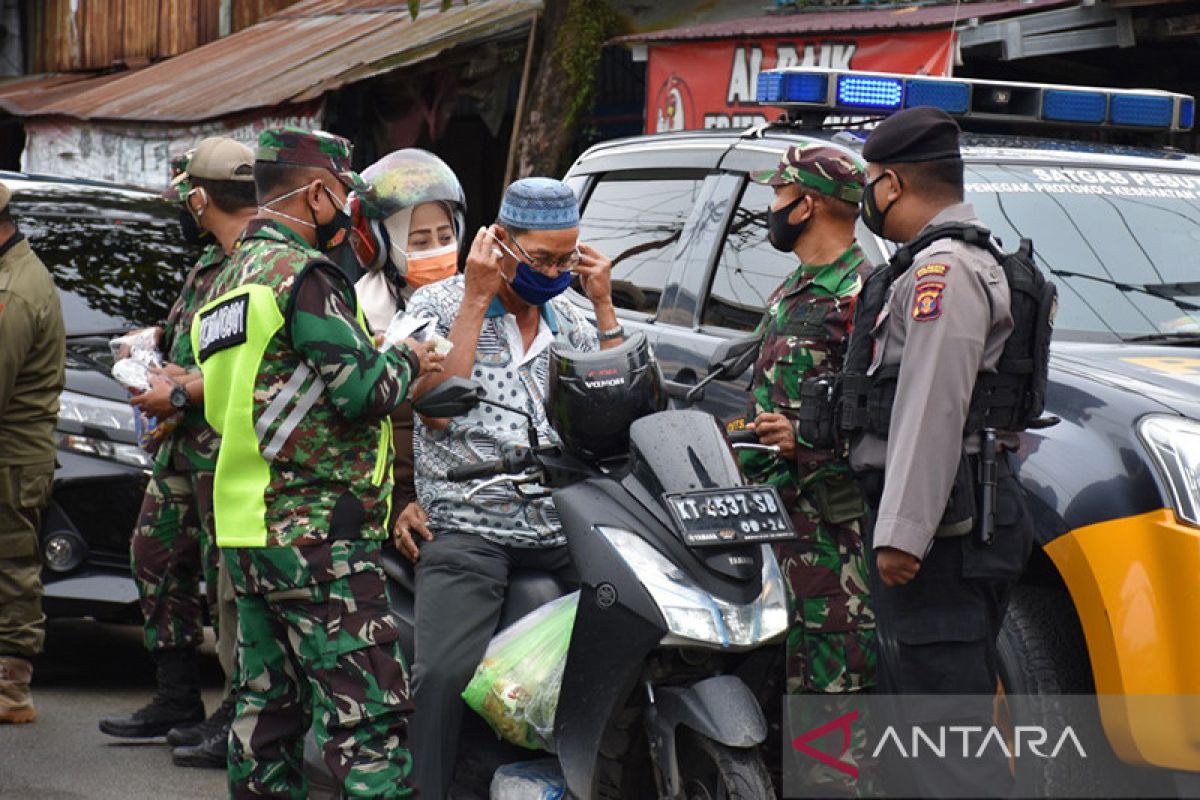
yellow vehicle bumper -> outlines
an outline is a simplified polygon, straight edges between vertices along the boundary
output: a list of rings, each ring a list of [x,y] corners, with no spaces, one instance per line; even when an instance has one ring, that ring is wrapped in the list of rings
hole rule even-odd
[[[1105,730],[1115,751],[1125,762],[1200,772],[1200,530],[1178,523],[1172,511],[1163,509],[1136,516],[1113,520],[1077,529],[1049,543],[1045,549],[1064,579],[1078,613],[1087,643]]]

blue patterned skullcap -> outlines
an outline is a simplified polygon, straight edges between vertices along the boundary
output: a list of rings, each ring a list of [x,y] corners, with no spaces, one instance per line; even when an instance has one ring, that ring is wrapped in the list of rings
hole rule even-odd
[[[573,191],[559,180],[542,177],[532,177],[519,180],[510,185],[502,202],[498,218],[501,225],[522,230],[558,230],[577,227],[579,223],[579,211],[577,199]]]

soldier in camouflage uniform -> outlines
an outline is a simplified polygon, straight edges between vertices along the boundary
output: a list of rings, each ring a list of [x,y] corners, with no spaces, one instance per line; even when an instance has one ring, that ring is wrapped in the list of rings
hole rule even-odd
[[[850,156],[827,146],[796,146],[789,149],[776,170],[753,176],[756,181],[775,187],[776,198],[768,217],[770,241],[778,250],[795,252],[802,263],[771,296],[757,333],[763,339],[754,372],[750,418],[762,442],[782,447],[781,458],[758,453],[742,454],[742,465],[748,479],[777,486],[790,508],[798,539],[778,546],[777,553],[789,585],[795,613],[787,644],[787,683],[789,693],[835,693],[857,691],[874,685],[873,620],[869,603],[859,523],[864,508],[842,453],[814,449],[800,439],[794,428],[802,379],[836,372],[841,368],[851,308],[869,267],[853,236],[857,205],[862,195],[862,168]]]
[[[348,797],[410,797],[411,759],[406,747],[409,700],[407,669],[398,642],[398,622],[387,605],[380,556],[392,487],[389,415],[405,400],[412,382],[422,370],[439,370],[438,359],[427,346],[409,342],[380,353],[368,337],[344,260],[321,257],[346,243],[349,219],[344,210],[348,191],[365,191],[361,178],[350,171],[350,144],[338,136],[289,128],[261,134],[254,170],[261,205],[236,252],[213,286],[212,300],[197,316],[191,333],[203,374],[206,415],[223,438],[215,479],[216,531],[238,595],[240,688],[228,759],[230,796],[306,798],[308,786],[301,770],[304,736],[311,724],[326,764]]]
[[[815,449],[800,437],[796,429],[801,380],[840,372],[854,301],[870,268],[854,237],[855,220],[863,191],[863,168],[853,157],[829,146],[795,145],[788,149],[775,170],[751,176],[757,182],[775,187],[775,199],[768,213],[769,240],[778,251],[795,253],[801,263],[771,295],[756,333],[762,341],[754,371],[748,420],[762,443],[780,446],[780,456],[744,450],[739,457],[747,480],[776,486],[788,507],[798,538],[775,547],[788,587],[792,618],[786,642],[786,677],[788,694],[861,692],[873,686],[876,655],[860,520],[866,509],[849,471],[844,452]],[[824,784],[832,793],[853,793],[843,774],[810,768],[807,782]]]
[[[212,526],[213,478],[219,439],[181,384],[189,371],[197,368],[190,341],[191,318],[207,298],[208,291],[245,223],[256,211],[252,171],[253,151],[233,140],[213,136],[173,162],[174,179],[163,197],[179,205],[184,238],[204,245],[199,259],[188,275],[160,333],[160,344],[174,378],[135,398],[133,404],[162,421],[181,413],[181,420],[159,448],[131,545],[131,560],[144,618],[145,644],[156,660],[159,690],[149,704],[131,714],[102,718],[99,729],[110,735],[129,738],[154,737],[169,733],[172,745],[199,745],[215,731],[214,746],[220,746],[219,764],[223,766],[224,742],[232,715],[233,656],[230,635],[237,627],[229,589],[219,601],[218,589],[222,584]],[[225,646],[218,648],[227,678],[225,700],[208,720],[204,720],[197,669],[197,649],[204,635],[199,585],[203,578],[215,630]],[[214,758],[176,762],[194,766],[213,766]]]

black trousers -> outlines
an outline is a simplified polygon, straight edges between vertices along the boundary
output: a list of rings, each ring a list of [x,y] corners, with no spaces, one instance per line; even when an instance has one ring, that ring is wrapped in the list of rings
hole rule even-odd
[[[1032,530],[1021,493],[1005,457],[999,461],[994,540],[991,545],[979,545],[973,535],[935,539],[915,578],[904,586],[888,587],[881,582],[874,557],[869,558],[872,600],[876,615],[879,649],[879,693],[895,695],[973,695],[971,699],[949,703],[907,703],[898,698],[895,709],[907,723],[918,722],[927,729],[941,725],[979,725],[985,730],[993,724],[997,677],[997,641],[1011,591],[1027,562],[1032,545]],[[1008,796],[1014,786],[1008,763],[998,748],[988,748],[984,758],[961,758],[962,747],[950,746],[944,759],[894,766],[887,772],[889,783],[899,783],[895,793],[919,797]],[[873,547],[875,518],[873,507],[867,536]],[[972,752],[983,739],[976,738]]]
[[[527,549],[497,545],[475,534],[438,533],[432,542],[423,543],[416,569],[416,636],[412,683],[416,709],[411,722],[411,745],[414,761],[413,782],[424,799],[443,800],[447,797],[456,762],[464,712],[469,710],[460,695],[474,674],[497,627],[504,602],[510,572],[516,568],[556,573],[566,583],[578,582],[566,546],[547,549]]]

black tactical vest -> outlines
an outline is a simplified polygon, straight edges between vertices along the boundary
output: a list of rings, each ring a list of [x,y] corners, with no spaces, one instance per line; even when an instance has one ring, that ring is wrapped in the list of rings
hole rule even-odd
[[[1035,265],[1031,241],[1024,239],[1016,252],[1001,252],[987,229],[965,223],[947,223],[933,227],[897,250],[891,261],[868,276],[857,302],[840,385],[831,392],[833,418],[841,435],[846,437],[865,432],[887,439],[900,365],[888,365],[867,376],[873,353],[872,329],[888,298],[890,288],[911,266],[918,255],[939,239],[952,238],[988,251],[1003,268],[1009,286],[1014,329],[1005,342],[995,373],[979,373],[972,396],[964,431],[967,435],[988,428],[1004,431],[1022,431],[1034,425],[1044,410],[1050,341],[1056,307],[1056,290]]]

